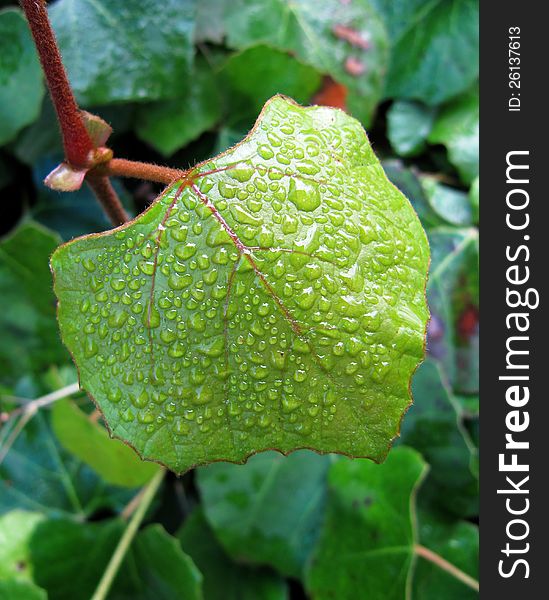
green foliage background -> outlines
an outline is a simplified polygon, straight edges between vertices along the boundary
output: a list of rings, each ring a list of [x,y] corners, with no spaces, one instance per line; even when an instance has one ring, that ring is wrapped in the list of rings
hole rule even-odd
[[[117,156],[186,168],[229,147],[246,134],[266,99],[279,92],[305,103],[335,101],[362,121],[389,177],[410,198],[428,233],[433,258],[427,292],[431,313],[426,360],[413,379],[414,404],[403,421],[402,436],[384,465],[300,451],[286,458],[274,453],[259,454],[243,466],[219,463],[166,481],[122,566],[109,598],[181,598],[230,599],[335,598],[463,600],[477,594],[413,552],[415,543],[427,546],[475,578],[478,570],[478,116],[478,3],[474,0],[298,0],[168,0],[160,4],[147,0],[60,0],[50,3],[51,17],[78,101],[113,124],[112,146]],[[0,186],[4,214],[0,244],[0,378],[1,404],[0,457],[19,421],[7,416],[22,403],[77,381],[74,369],[58,338],[48,259],[59,241],[110,227],[88,190],[62,195],[44,188],[40,182],[61,157],[60,139],[26,24],[14,2],[1,1],[0,18]],[[90,598],[124,528],[124,507],[157,470],[154,465],[143,463],[86,415],[93,409],[81,393],[40,411],[24,426],[0,465],[0,598]],[[160,190],[150,183],[115,182],[130,212],[140,213]]]

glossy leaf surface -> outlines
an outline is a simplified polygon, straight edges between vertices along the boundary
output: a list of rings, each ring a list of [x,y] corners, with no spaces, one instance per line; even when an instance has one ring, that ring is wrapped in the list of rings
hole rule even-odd
[[[215,460],[243,461],[254,452],[274,448],[286,453],[300,447],[383,460],[410,399],[408,382],[423,353],[423,336],[427,315],[424,291],[429,249],[420,222],[405,197],[388,181],[359,123],[339,110],[319,107],[303,108],[280,96],[268,102],[250,135],[241,144],[190,172],[185,179],[171,185],[143,215],[112,232],[84,237],[59,247],[52,259],[62,336],[79,367],[81,384],[101,407],[111,431],[135,447],[142,456],[162,462],[177,472]]]

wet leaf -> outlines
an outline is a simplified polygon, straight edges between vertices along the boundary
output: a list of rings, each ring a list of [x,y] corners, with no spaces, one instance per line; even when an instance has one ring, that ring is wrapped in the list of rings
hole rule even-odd
[[[44,89],[39,62],[33,42],[25,19],[19,10],[12,8],[0,10],[0,145],[8,142],[24,127],[32,122],[39,115]]]
[[[405,197],[388,182],[359,123],[339,110],[320,107],[303,108],[280,96],[269,101],[249,137],[226,153],[195,168],[186,179],[172,184],[142,216],[113,232],[80,238],[59,248],[52,257],[62,336],[79,366],[81,385],[96,399],[113,434],[129,442],[144,457],[160,461],[177,472],[215,460],[242,461],[252,453],[273,448],[286,453],[300,447],[383,460],[409,401],[408,381],[423,353],[423,334],[427,313],[423,292],[429,252],[422,226]]]
[[[63,447],[93,469],[106,483],[127,487],[136,487],[141,486],[148,482],[156,472],[159,467],[149,463],[141,462],[131,449],[118,440],[111,440],[105,428],[98,423],[93,421],[72,401],[67,399],[58,402],[53,406],[52,421],[53,431]]]
[[[193,40],[195,0],[165,0],[160,11],[157,2],[150,0],[126,0],[122,3],[97,0],[90,2],[83,0],[59,0],[50,6],[50,16],[70,80],[80,103],[86,106],[124,101],[141,101],[173,98],[179,96],[186,90],[193,54]]]
[[[341,459],[331,465],[328,482],[328,500],[327,511],[317,548],[309,564],[306,579],[306,587],[312,599],[319,600],[338,598],[366,598],[370,600],[401,600],[407,596],[408,579],[414,562],[414,546],[417,541],[415,518],[415,494],[427,468],[420,455],[410,448],[400,447],[392,451],[383,465],[376,465],[368,461]]]
[[[55,322],[55,301],[48,264],[49,258],[59,242],[59,236],[35,223],[27,222],[22,225],[9,237],[0,242],[0,295],[3,307],[0,316],[0,382],[11,386],[21,375],[37,373],[53,364],[63,364],[69,360],[68,355],[59,340],[59,336]]]
[[[358,0],[352,3],[343,3],[338,0],[325,0],[319,3],[313,0],[275,0],[269,3],[258,0],[235,0],[225,10],[225,23],[227,42],[230,46],[241,49],[260,43],[294,53],[299,60],[314,67],[321,73],[328,75],[349,89],[348,106],[351,113],[361,120],[365,125],[369,125],[382,92],[388,58],[387,45],[387,35],[382,21],[369,0]]]
[[[205,518],[201,509],[196,509],[185,521],[183,526],[178,534],[183,550],[189,554],[202,573],[203,577],[204,599],[209,600],[287,600],[288,596],[287,585],[280,576],[265,568],[256,568],[238,564],[232,561],[224,551],[216,539]]]
[[[253,564],[267,564],[284,574],[299,577],[316,540],[324,505],[326,473],[330,462],[329,458],[316,455],[308,451],[301,451],[287,457],[271,452],[252,457],[245,466],[216,464],[198,470],[198,483],[202,497],[205,515],[217,537],[229,555],[235,560]]]

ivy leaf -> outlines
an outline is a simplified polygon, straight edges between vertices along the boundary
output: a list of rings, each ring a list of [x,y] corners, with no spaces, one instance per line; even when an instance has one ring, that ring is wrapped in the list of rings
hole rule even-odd
[[[352,3],[343,3],[338,0],[325,0],[320,3],[313,0],[276,0],[269,2],[254,0],[234,0],[225,10],[225,26],[228,45],[241,49],[260,43],[294,53],[299,60],[314,67],[321,73],[331,75],[333,79],[347,87],[349,92],[348,109],[368,127],[377,104],[381,97],[388,58],[387,35],[382,21],[369,0],[359,0]]]
[[[463,426],[461,410],[444,381],[438,365],[429,358],[419,368],[414,377],[412,387],[414,403],[403,423],[401,435],[402,443],[413,447],[420,452],[431,467],[421,493],[431,497],[435,504],[454,514],[472,516],[478,514],[478,482],[471,470],[471,463],[474,452],[473,444]]]
[[[27,510],[37,510],[52,516],[69,515],[84,519],[100,509],[121,510],[135,492],[107,486],[90,469],[60,447],[52,432],[47,416],[39,412],[24,428],[9,451],[0,467],[0,514],[16,508],[23,508]]]
[[[423,185],[429,202],[433,209],[442,220],[451,225],[458,226],[465,226],[472,225],[472,209],[470,200],[467,194],[462,191],[442,184],[433,179],[423,177]]]
[[[58,519],[39,521],[25,541],[29,561],[32,566],[35,582],[48,592],[48,597],[57,600],[86,600],[91,597],[116,547],[124,528],[124,523],[118,519],[96,523],[80,523],[70,520]],[[151,525],[138,533],[124,558],[108,597],[114,600],[124,600],[132,598],[147,600],[162,598],[183,598],[190,600],[202,600],[201,587],[201,576],[193,562],[182,550],[177,540],[166,533],[160,525]],[[91,549],[88,553],[82,550]]]
[[[86,105],[101,104],[133,100],[140,101],[166,99],[181,96],[186,89],[193,55],[193,37],[195,0],[165,0],[160,11],[155,0],[126,0],[121,3],[114,3],[103,0],[58,0],[49,9],[51,19],[70,80],[80,104]]]
[[[48,264],[49,257],[60,241],[57,235],[34,223],[28,222],[21,226],[9,237],[0,242],[0,296],[4,302],[0,317],[0,381],[6,385],[11,385],[20,377],[26,374],[38,373],[50,365],[66,363],[69,359],[68,355],[60,342],[55,322],[55,298],[53,294]]]
[[[14,578],[9,580],[0,580],[0,597],[4,600],[47,600],[47,595],[45,591],[39,588],[30,582],[15,580]]]
[[[319,456],[307,451],[301,451],[287,457],[271,452],[252,457],[245,466],[220,464],[211,465],[198,471],[198,484],[201,492],[205,514],[217,537],[229,555],[235,560],[255,564],[268,564],[287,576],[299,577],[316,540],[323,509],[326,473],[330,462],[328,457]]]
[[[339,110],[322,107],[303,108],[280,96],[269,101],[250,135],[240,145],[189,172],[184,180],[172,184],[142,216],[112,232],[84,237],[60,247],[52,257],[61,333],[79,368],[81,385],[98,403],[113,434],[131,444],[143,457],[159,461],[178,472],[215,460],[244,461],[251,453],[274,448],[286,453],[301,447],[384,460],[409,401],[409,378],[423,354],[423,335],[427,314],[424,292],[429,250],[420,222],[405,197],[389,183],[359,123]]]
[[[474,394],[478,392],[479,371],[478,352],[479,334],[478,311],[479,294],[478,271],[478,230],[474,228],[460,228],[440,227],[430,230],[429,235],[432,253],[431,268],[427,291],[431,317],[428,330],[428,353],[441,364],[446,377],[452,387],[457,393]]]
[[[223,66],[220,72],[220,76],[226,88],[230,90],[228,100],[233,107],[229,114],[237,114],[239,119],[246,115],[255,116],[261,110],[265,102],[276,93],[284,94],[293,98],[298,102],[307,103],[318,88],[321,82],[321,77],[315,69],[300,62],[288,54],[267,46],[259,45],[247,49],[230,57]]]
[[[58,402],[54,405],[52,415],[52,426],[57,438],[64,448],[73,454],[99,474],[104,481],[110,484],[128,487],[136,487],[141,486],[148,482],[159,468],[151,463],[141,462],[129,447],[117,440],[111,441],[106,430],[96,422],[92,422],[85,413],[78,408],[75,403],[67,399]]]
[[[4,144],[9,141],[24,127],[32,122],[39,115],[44,89],[39,62],[33,42],[26,22],[21,11],[11,8],[0,11],[0,145]]]
[[[449,160],[458,170],[463,182],[470,183],[478,176],[479,168],[479,95],[477,87],[456,99],[442,110],[436,120],[428,139],[430,143],[438,143],[443,144],[447,147]]]
[[[479,29],[479,17],[478,0],[371,0],[385,19],[392,45],[391,60],[387,78],[386,96],[393,98],[419,100],[431,106],[447,101],[468,89],[478,77]]]
[[[220,546],[208,524],[201,509],[197,508],[185,521],[182,528],[178,534],[183,550],[189,554],[200,570],[203,576],[204,599],[209,600],[288,600],[288,589],[283,579],[267,569],[255,568],[234,563],[227,555]]]
[[[38,513],[28,512],[20,510],[15,510],[0,516],[0,580],[13,579],[20,581],[32,581],[33,576],[28,545],[28,540],[38,523],[44,520],[44,516]]]
[[[148,143],[164,155],[169,156],[214,126],[221,116],[221,99],[213,72],[206,62],[201,60],[195,64],[194,72],[189,82],[189,89],[184,97],[179,98],[141,107],[137,115],[136,131],[139,137]]]
[[[418,513],[420,542],[423,546],[428,548],[473,578],[478,579],[479,563],[479,536],[478,527],[463,521],[451,521],[420,509]],[[416,600],[473,600],[478,599],[478,593],[467,586],[431,562],[422,559],[418,559],[414,572],[412,597]]]
[[[387,114],[388,131],[387,134],[392,147],[396,153],[402,156],[413,156],[418,154],[424,149],[426,140],[431,130],[434,120],[435,115],[433,109],[417,102],[399,101],[392,104]]]
[[[415,530],[415,494],[427,468],[420,455],[411,449],[401,446],[392,451],[384,464],[379,466],[367,461],[341,458],[331,466],[328,481],[328,506],[320,538],[306,575],[306,587],[313,600],[339,598],[367,598],[371,600],[400,600],[407,597],[408,579],[412,568],[417,534]]]

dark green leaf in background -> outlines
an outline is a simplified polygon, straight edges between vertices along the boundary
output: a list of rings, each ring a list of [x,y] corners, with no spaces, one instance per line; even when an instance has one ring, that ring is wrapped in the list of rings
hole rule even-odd
[[[0,145],[10,141],[17,133],[21,129],[36,119],[39,113],[44,91],[42,76],[36,51],[26,22],[20,10],[9,8],[0,11]]]
[[[418,450],[430,466],[430,470],[423,488],[429,488],[427,492],[438,506],[456,515],[472,516],[478,513],[478,483],[471,470],[471,462],[474,451],[471,440],[464,428],[459,406],[442,378],[439,367],[430,358],[420,366],[414,377],[412,387],[414,402],[402,424],[401,435],[402,442]]]
[[[182,528],[178,534],[183,550],[189,554],[202,573],[203,578],[204,600],[288,600],[288,588],[281,576],[266,568],[260,568],[237,564],[229,558],[215,537],[204,516],[202,509],[198,508],[187,517]]]
[[[85,106],[125,101],[141,101],[165,99],[180,97],[188,88],[193,52],[193,37],[195,0],[165,0],[160,4],[153,0],[125,0],[121,2],[110,2],[106,0],[58,0],[50,6],[50,15],[71,83],[78,99]]]
[[[188,83],[188,88],[185,94],[179,98],[140,107],[136,119],[136,129],[137,135],[164,155],[169,156],[215,125],[221,117],[221,100],[220,93],[214,74],[205,61],[201,60],[197,62]]]
[[[467,193],[442,184],[430,178],[425,177],[423,180],[423,185],[429,202],[434,211],[439,215],[442,220],[448,224],[456,226],[467,226],[472,225],[472,210],[470,198]]]
[[[393,102],[387,114],[388,126],[388,137],[395,152],[402,156],[413,156],[418,154],[424,150],[425,143],[433,125],[435,113],[433,109],[416,102],[403,101]]]
[[[50,516],[71,515],[83,518],[103,509],[120,511],[135,492],[107,485],[90,469],[70,454],[61,448],[51,429],[48,416],[39,412],[24,428],[0,466],[0,514],[17,508],[38,511]]]
[[[475,81],[479,73],[478,59],[479,47],[478,0],[371,0],[383,15],[390,35],[392,48],[390,66],[387,79],[386,96],[393,98],[419,100],[432,106],[445,102],[468,89]]]
[[[299,576],[316,539],[324,504],[324,483],[330,459],[307,451],[298,451],[286,457],[274,452],[263,453],[250,458],[246,465],[215,464],[198,470],[198,483],[203,501],[205,515],[213,530],[227,552],[233,559],[249,563],[270,565],[286,575]]]
[[[28,222],[21,226],[14,234],[0,242],[0,296],[2,300],[2,310],[0,314],[0,381],[4,384],[13,384],[21,375],[37,373],[53,364],[63,364],[69,360],[68,354],[60,342],[56,321],[55,298],[53,294],[49,260],[50,256],[60,242],[59,237],[36,223]]]
[[[319,543],[308,566],[306,587],[313,600],[354,600],[361,598],[372,600],[402,600],[407,597],[414,560],[414,546],[417,541],[415,509],[415,494],[427,468],[420,455],[412,449],[401,446],[392,450],[384,464],[376,465],[368,461],[340,458],[331,466],[328,481],[328,505]]]
[[[262,43],[293,53],[302,62],[316,68],[320,73],[329,75],[349,89],[348,105],[350,112],[368,126],[383,91],[384,79],[388,58],[387,35],[382,21],[369,0],[360,0],[345,4],[337,0],[326,0],[319,2],[312,0],[273,0],[266,2],[259,0],[236,0],[225,7],[225,29],[229,46],[239,49]]]
[[[470,184],[478,176],[479,168],[479,99],[478,88],[474,88],[453,101],[442,109],[436,120],[428,139],[430,143],[440,143],[447,147],[449,159],[455,166],[464,182]]]
[[[437,554],[473,578],[478,580],[479,562],[479,535],[477,526],[467,522],[448,520],[420,509],[418,510],[419,536],[421,544]],[[418,557],[416,564],[413,581],[412,600],[478,600],[478,593],[465,585],[454,577],[431,562]]]

